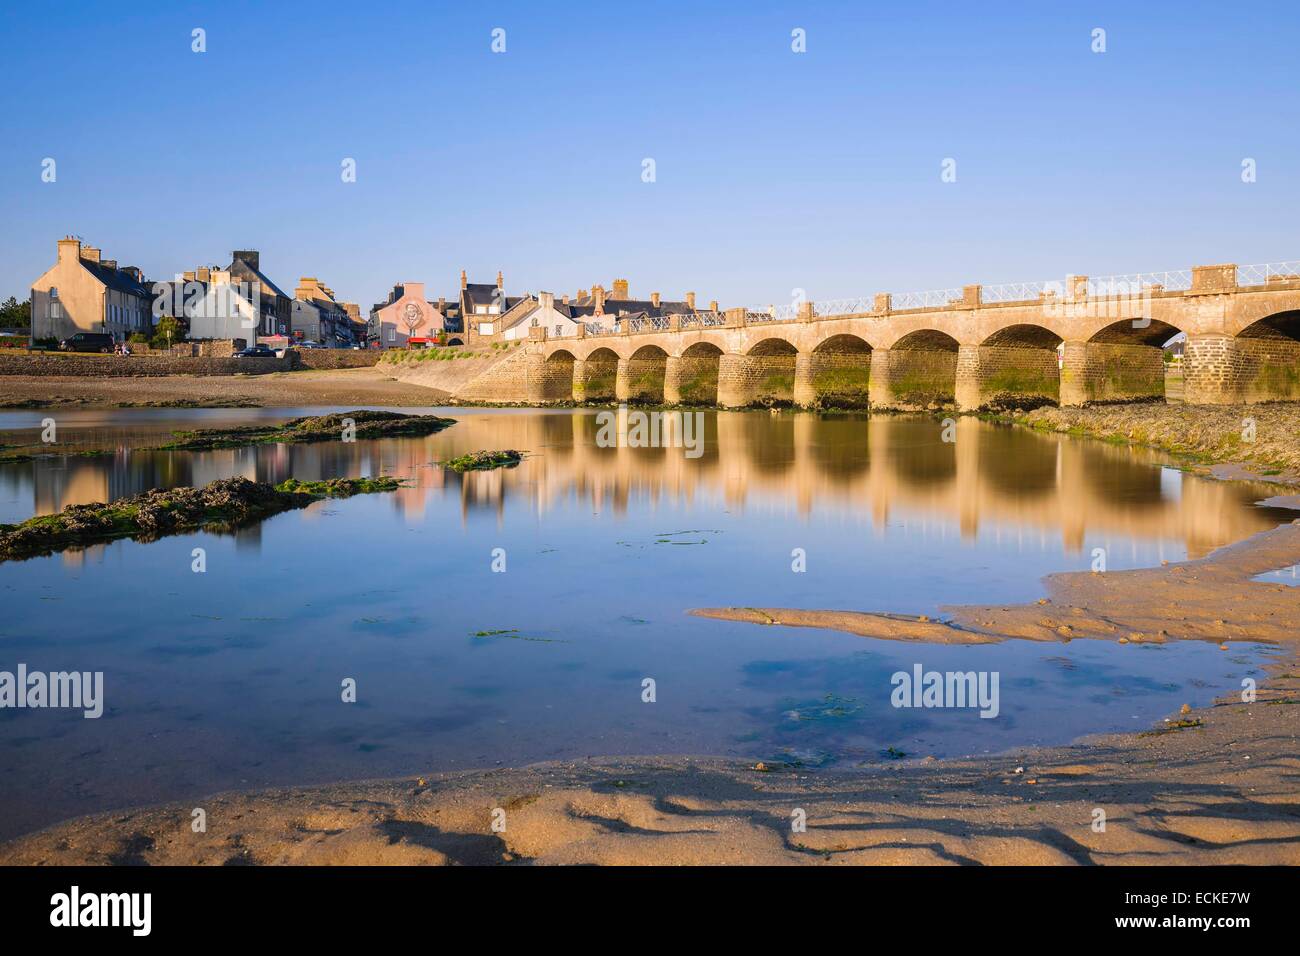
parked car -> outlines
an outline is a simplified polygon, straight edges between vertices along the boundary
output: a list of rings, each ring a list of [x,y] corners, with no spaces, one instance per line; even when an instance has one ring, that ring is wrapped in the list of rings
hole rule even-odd
[[[268,357],[272,358],[276,357],[276,351],[262,344],[258,344],[238,351],[234,351],[232,358],[262,357]]]
[[[113,335],[106,333],[79,332],[68,338],[61,340],[59,344],[59,350],[67,352],[91,352],[108,353],[113,351],[115,342]]]
[[[296,343],[296,347],[303,349],[324,349],[328,347],[318,342],[310,340],[307,340]]]

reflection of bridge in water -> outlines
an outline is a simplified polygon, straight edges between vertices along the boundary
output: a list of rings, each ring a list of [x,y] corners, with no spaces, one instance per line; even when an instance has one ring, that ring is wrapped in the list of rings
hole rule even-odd
[[[954,442],[943,442],[938,420],[915,417],[879,417],[706,412],[704,455],[692,461],[681,448],[598,448],[595,413],[462,416],[467,431],[457,441],[465,446],[529,448],[533,455],[518,469],[446,477],[416,468],[417,481],[459,481],[463,506],[503,509],[508,496],[527,498],[540,513],[571,497],[587,501],[595,512],[628,510],[633,501],[713,502],[734,512],[792,509],[806,516],[827,511],[866,516],[879,529],[891,518],[946,521],[970,538],[983,528],[1029,529],[1037,533],[1059,533],[1068,551],[1081,549],[1087,532],[1180,542],[1193,557],[1276,525],[1279,513],[1248,506],[1273,492],[1256,484],[1220,482],[1157,467],[1164,459],[1151,451],[991,425],[972,418],[957,420]],[[401,460],[410,453],[395,447],[384,463],[393,473],[411,473]],[[413,488],[398,495],[422,508],[424,490]],[[490,439],[477,429],[488,425]]]
[[[0,478],[10,499],[31,495],[34,513],[51,513],[73,503],[110,500],[156,487],[198,485],[233,474],[267,482],[379,473],[410,476],[412,486],[385,498],[415,521],[443,495],[457,495],[463,513],[494,510],[504,522],[507,501],[526,502],[539,514],[578,499],[597,512],[623,513],[640,503],[707,503],[760,519],[763,512],[832,513],[883,528],[889,520],[925,523],[938,533],[1059,534],[1068,551],[1082,549],[1086,534],[1178,542],[1194,557],[1284,521],[1283,513],[1249,506],[1273,492],[1263,485],[1214,481],[1156,467],[1164,459],[1148,450],[991,425],[970,417],[956,420],[954,442],[943,442],[941,422],[928,417],[704,412],[704,453],[691,460],[682,448],[597,447],[598,413],[532,410],[497,414],[462,409],[456,426],[429,438],[271,446],[184,454],[138,452],[103,458],[42,459],[5,468]],[[455,475],[432,463],[480,448],[519,448],[531,453],[519,468]],[[301,520],[316,520],[317,510],[307,510]],[[245,534],[255,544],[256,528]]]

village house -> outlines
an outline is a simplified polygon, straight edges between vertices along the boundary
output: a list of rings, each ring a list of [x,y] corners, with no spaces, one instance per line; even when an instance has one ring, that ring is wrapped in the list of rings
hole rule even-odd
[[[354,341],[351,319],[345,306],[336,300],[333,290],[314,277],[302,277],[295,291],[291,309],[291,337],[298,341],[312,341],[332,347],[350,346]]]
[[[435,338],[449,328],[448,308],[445,298],[441,298],[435,303],[425,299],[425,284],[421,282],[404,282],[394,286],[386,301],[373,306],[371,312],[370,334],[381,347],[405,347],[410,338]]]
[[[233,282],[242,283],[253,290],[259,314],[258,335],[271,337],[288,337],[292,320],[292,299],[288,296],[260,270],[260,253],[255,250],[238,250],[232,253],[232,264],[227,268]]]
[[[124,341],[133,333],[151,334],[153,296],[139,269],[132,266],[118,267],[115,260],[102,259],[100,249],[83,245],[79,239],[69,236],[57,242],[57,262],[31,285],[31,333],[33,342],[45,339],[64,339],[78,332],[111,333],[117,341]]]

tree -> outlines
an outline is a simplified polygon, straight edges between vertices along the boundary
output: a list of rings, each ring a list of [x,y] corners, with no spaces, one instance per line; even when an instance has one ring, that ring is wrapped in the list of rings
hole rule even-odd
[[[162,316],[157,325],[150,346],[156,348],[169,348],[174,344],[185,340],[185,331],[178,319],[172,316]]]
[[[31,305],[30,300],[18,301],[13,295],[0,304],[0,327],[31,328]]]

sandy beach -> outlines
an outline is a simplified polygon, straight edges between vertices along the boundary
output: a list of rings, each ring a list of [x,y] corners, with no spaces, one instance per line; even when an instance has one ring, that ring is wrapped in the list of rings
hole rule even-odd
[[[433,388],[397,381],[376,367],[352,369],[309,370],[258,375],[218,376],[175,376],[127,378],[83,378],[60,376],[0,376],[0,407],[139,407],[162,406],[189,407],[282,407],[354,405],[429,406],[440,404],[447,395]]]
[[[885,761],[857,772],[816,772],[709,758],[661,757],[608,759],[317,787],[220,794],[198,802],[94,815],[64,823],[0,846],[3,864],[722,864],[1294,864],[1300,861],[1300,816],[1293,797],[1300,766],[1300,663],[1294,622],[1300,618],[1300,589],[1254,576],[1300,562],[1300,525],[1290,523],[1199,560],[1135,571],[1057,574],[1046,579],[1047,598],[1024,606],[947,608],[944,620],[771,608],[705,609],[704,614],[728,619],[831,628],[876,637],[906,640],[1111,640],[1130,644],[1190,639],[1216,642],[1227,652],[1239,641],[1273,642],[1287,651],[1252,701],[1233,694],[1211,707],[1175,713],[1146,732],[1088,737],[1073,744],[975,759]],[[195,807],[206,813],[206,832],[192,831]]]

